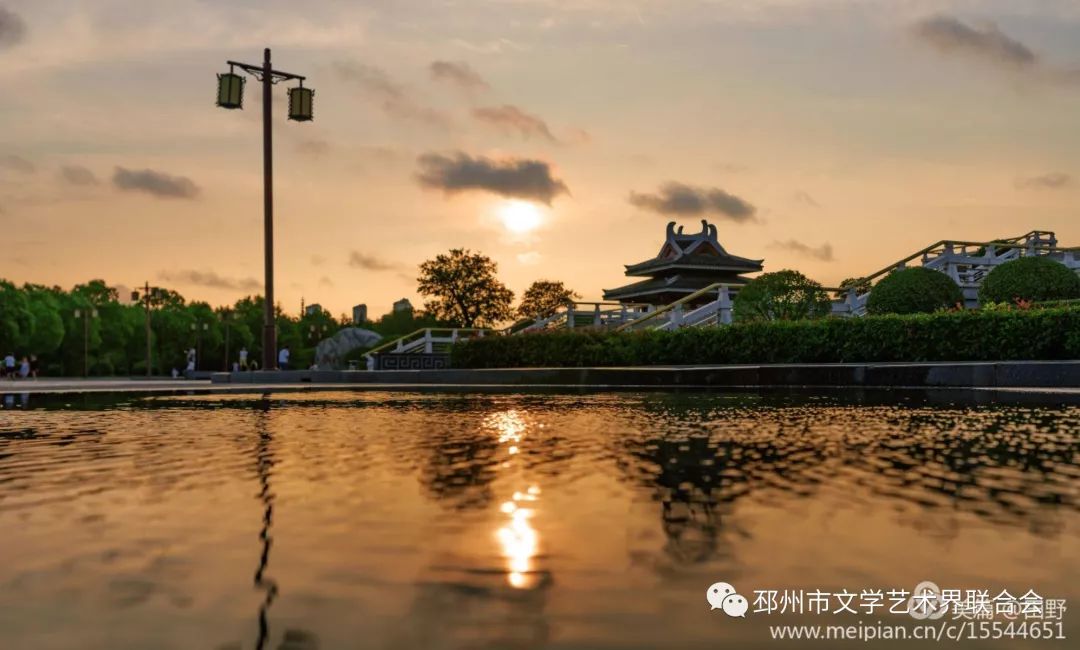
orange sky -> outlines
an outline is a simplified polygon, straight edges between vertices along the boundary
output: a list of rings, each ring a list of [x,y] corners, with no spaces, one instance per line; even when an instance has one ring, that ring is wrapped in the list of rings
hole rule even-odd
[[[304,2],[71,2],[0,0],[0,241],[0,278],[68,286],[97,276],[125,287],[149,281],[216,304],[259,291],[262,269],[260,104],[257,85],[249,83],[244,112],[214,107],[214,76],[229,58],[258,62],[263,45],[274,47],[275,67],[307,75],[316,92],[313,124],[284,121],[284,86],[276,87],[277,296],[286,309],[298,310],[301,298],[340,313],[363,301],[376,316],[402,296],[419,305],[414,280],[418,263],[452,247],[472,248],[496,259],[501,277],[518,295],[535,278],[562,280],[589,300],[623,281],[622,266],[656,254],[669,218],[696,230],[701,217],[718,224],[720,240],[733,254],[765,259],[766,271],[793,267],[826,284],[873,271],[940,238],[987,239],[1049,228],[1066,244],[1080,245],[1080,128],[1080,6],[1069,1],[1014,2],[843,0],[671,0],[667,2],[587,0]],[[518,206],[508,228],[505,207],[513,195],[535,203],[538,216]],[[674,181],[690,188],[690,196],[665,196],[663,186]]]

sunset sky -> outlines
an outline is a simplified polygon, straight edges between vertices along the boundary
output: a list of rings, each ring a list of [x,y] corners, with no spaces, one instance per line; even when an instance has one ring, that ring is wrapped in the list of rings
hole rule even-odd
[[[263,47],[272,46],[275,68],[306,75],[315,92],[315,122],[285,121],[285,83],[275,88],[275,137],[277,298],[289,312],[316,301],[338,314],[363,301],[376,316],[402,296],[419,305],[415,280],[417,264],[455,246],[481,251],[498,261],[500,278],[518,295],[536,278],[562,280],[588,300],[625,281],[622,266],[656,255],[669,219],[696,231],[703,217],[718,225],[720,241],[735,255],[765,259],[765,270],[796,268],[827,285],[874,271],[938,239],[987,239],[1053,229],[1064,244],[1080,246],[1080,3],[1075,0],[431,0],[305,1],[0,0],[0,278],[69,287],[96,276],[125,287],[148,281],[217,305],[262,290],[261,89],[250,79],[242,112],[215,107],[215,77],[230,59],[259,63]]]

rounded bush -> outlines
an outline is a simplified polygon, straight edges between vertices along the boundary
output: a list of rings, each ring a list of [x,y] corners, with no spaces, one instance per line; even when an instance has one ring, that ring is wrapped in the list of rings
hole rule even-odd
[[[1064,265],[1050,258],[1033,256],[1019,258],[997,266],[986,276],[979,290],[979,301],[985,304],[998,302],[1013,303],[1018,300],[1033,301],[1059,300],[1080,298],[1080,277]]]
[[[782,270],[775,272],[765,273],[753,279],[739,290],[733,303],[734,319],[740,322],[768,320],[795,320],[824,317],[831,312],[831,301],[820,284],[793,270]]]
[[[912,267],[895,271],[879,281],[872,289],[867,300],[867,311],[872,314],[899,314],[930,313],[943,309],[947,309],[963,303],[963,295],[957,284],[945,274],[925,267]]]

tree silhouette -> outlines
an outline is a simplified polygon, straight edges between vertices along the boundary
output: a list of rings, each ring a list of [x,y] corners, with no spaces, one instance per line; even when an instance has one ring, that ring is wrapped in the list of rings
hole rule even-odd
[[[425,309],[437,319],[450,322],[462,327],[481,327],[490,326],[510,318],[513,293],[496,278],[497,264],[486,256],[463,249],[453,249],[447,254],[441,254],[421,264],[418,282],[418,293],[432,298],[425,302]]]
[[[566,287],[562,281],[538,280],[530,285],[523,294],[521,302],[517,310],[518,318],[542,318],[552,315],[560,308],[581,297],[577,293]]]

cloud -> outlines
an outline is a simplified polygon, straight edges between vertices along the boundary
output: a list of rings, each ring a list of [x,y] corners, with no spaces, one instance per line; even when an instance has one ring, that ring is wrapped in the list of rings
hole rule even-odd
[[[334,64],[335,71],[340,78],[356,85],[364,95],[379,103],[384,113],[393,118],[422,123],[447,129],[452,122],[448,115],[437,109],[421,104],[405,87],[394,80],[383,70],[376,67],[349,61],[339,61]]]
[[[170,175],[166,173],[149,169],[137,170],[131,170],[121,167],[116,167],[112,180],[114,186],[120,190],[144,192],[160,198],[174,198],[191,199],[197,196],[200,190],[192,180],[186,177]]]
[[[295,148],[298,153],[315,158],[320,158],[327,154],[331,148],[328,141],[320,139],[306,139],[296,143]]]
[[[814,247],[793,239],[783,242],[779,241],[775,241],[768,247],[788,251],[807,257],[828,262],[834,260],[832,246],[827,242],[819,246]]]
[[[92,171],[85,167],[78,165],[65,165],[60,168],[59,173],[59,177],[64,181],[70,184],[83,186],[90,185],[95,185],[99,183],[97,178]]]
[[[664,184],[657,193],[650,194],[630,192],[629,202],[636,207],[653,211],[664,215],[689,216],[712,214],[737,222],[746,222],[755,220],[756,208],[744,199],[718,188],[696,187],[673,181]]]
[[[1020,177],[1016,179],[1015,184],[1017,188],[1026,189],[1062,189],[1070,187],[1074,184],[1074,179],[1068,174],[1060,172],[1052,172],[1044,174],[1028,177]]]
[[[0,167],[27,174],[33,174],[37,169],[33,163],[26,159],[16,155],[0,156]]]
[[[350,266],[370,271],[383,271],[400,270],[403,266],[398,263],[381,259],[372,255],[362,253],[358,251],[351,251],[348,262]]]
[[[749,167],[743,164],[728,162],[719,162],[712,165],[715,169],[721,172],[732,174],[739,174],[749,172]]]
[[[507,104],[497,107],[481,107],[473,110],[473,116],[477,120],[497,128],[505,132],[517,132],[525,139],[537,136],[552,142],[558,142],[546,123],[539,117],[528,113],[515,106]]]
[[[569,190],[563,181],[554,177],[550,165],[540,160],[513,158],[498,160],[457,152],[452,155],[429,153],[419,156],[418,161],[421,170],[417,175],[418,182],[424,187],[441,190],[447,195],[465,191],[485,191],[505,197],[539,201],[549,205],[558,194],[569,194]]]
[[[17,45],[23,41],[27,31],[25,22],[20,16],[0,5],[0,49],[4,49]]]
[[[821,206],[807,191],[799,190],[792,195],[795,202],[808,207],[817,208]]]
[[[428,66],[432,79],[438,81],[444,81],[452,84],[465,91],[480,91],[490,89],[489,84],[465,62],[440,61],[434,61]]]
[[[913,33],[920,39],[944,53],[952,53],[965,54],[988,63],[1018,68],[1028,67],[1038,63],[1038,57],[1029,47],[1001,32],[995,24],[989,23],[979,27],[969,25],[952,16],[946,15],[934,15],[918,21],[911,27]]]
[[[463,39],[451,39],[451,44],[476,53],[489,55],[500,54],[510,51],[514,51],[519,52],[528,49],[523,45],[509,39],[503,38],[498,38],[484,42],[474,42]]]
[[[173,282],[216,289],[222,289],[238,291],[257,291],[262,289],[262,283],[253,278],[230,278],[221,276],[212,271],[184,270],[162,271],[158,274],[159,279],[168,282]]]
[[[327,276],[321,276],[319,280],[319,286],[334,287],[334,282]]]
[[[320,266],[324,264],[327,260],[324,256],[317,254],[312,254],[310,257],[310,261],[313,266]]]
[[[542,259],[542,255],[537,251],[528,251],[517,255],[516,258],[518,262],[524,265],[534,265],[539,264]]]

